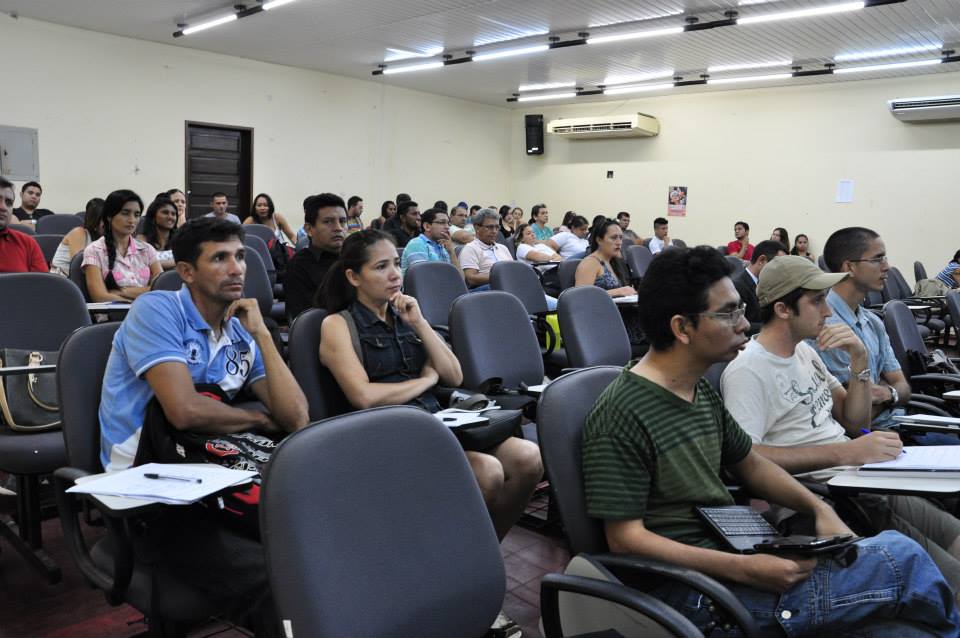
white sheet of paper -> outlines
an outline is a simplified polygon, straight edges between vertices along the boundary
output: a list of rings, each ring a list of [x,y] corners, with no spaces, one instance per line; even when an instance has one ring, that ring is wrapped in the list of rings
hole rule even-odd
[[[626,295],[628,296],[617,297],[613,298],[616,304],[624,304],[637,303],[638,299],[638,295]]]
[[[186,504],[195,502],[206,496],[248,480],[257,474],[253,471],[234,470],[211,464],[167,464],[152,463],[108,474],[102,477],[74,485],[66,492],[134,498],[169,504]],[[148,473],[200,480],[201,482],[180,480],[145,478]]]
[[[853,192],[854,184],[853,180],[840,180],[837,186],[836,199],[836,203],[851,203],[853,200]]]
[[[488,423],[490,419],[477,412],[456,411],[445,410],[433,414],[436,418],[449,428],[457,428],[466,425],[480,423]]]
[[[893,471],[892,475],[899,475],[899,471],[906,471],[929,472],[929,478],[937,478],[937,473],[948,472],[953,474],[960,473],[960,446],[906,446],[898,458],[888,461],[862,465],[859,470],[861,474],[865,471],[876,470]]]

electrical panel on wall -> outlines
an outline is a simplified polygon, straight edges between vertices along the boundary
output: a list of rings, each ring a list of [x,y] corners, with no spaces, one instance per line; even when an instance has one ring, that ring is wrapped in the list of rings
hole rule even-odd
[[[39,180],[38,130],[29,128],[5,126],[0,126],[0,175],[11,181],[22,181]]]

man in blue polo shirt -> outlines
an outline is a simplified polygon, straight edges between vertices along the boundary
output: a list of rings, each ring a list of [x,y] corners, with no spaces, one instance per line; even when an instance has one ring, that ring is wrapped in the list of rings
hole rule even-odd
[[[421,215],[421,234],[410,240],[404,248],[401,263],[401,269],[404,276],[411,264],[426,261],[440,261],[453,264],[460,271],[459,261],[450,237],[450,226],[448,214],[440,209],[433,208],[428,210]]]
[[[99,416],[101,424],[101,459],[108,472],[131,467],[137,452],[148,402],[156,396],[169,423],[177,430],[229,434],[249,431],[292,432],[308,424],[307,400],[277,350],[259,312],[256,300],[243,298],[245,270],[242,226],[214,218],[193,219],[179,230],[172,246],[176,267],[185,284],[178,292],[148,292],[137,299],[115,336],[104,379]],[[233,618],[245,616],[259,637],[281,635],[267,584],[262,548],[257,540],[226,527],[217,513],[203,506],[167,508],[147,525],[142,537],[145,553],[201,591]],[[266,413],[236,408],[195,391],[195,384],[217,384],[230,399],[244,386],[266,407]]]

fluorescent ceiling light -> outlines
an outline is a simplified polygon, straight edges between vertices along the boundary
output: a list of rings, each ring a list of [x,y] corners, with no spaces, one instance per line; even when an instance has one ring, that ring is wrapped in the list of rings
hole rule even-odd
[[[476,54],[472,56],[473,61],[477,62],[515,56],[524,55],[543,52],[549,50],[549,45],[543,44],[531,46],[523,47],[512,49],[507,49],[486,53]]]
[[[736,19],[737,25],[742,25],[816,16],[847,12],[862,9],[866,6],[864,1],[858,1],[812,8],[762,15]]]
[[[188,26],[182,30],[182,34],[186,36],[237,20],[236,12],[200,23],[193,26]]]
[[[716,73],[730,71],[754,69],[788,66],[792,65],[792,60],[781,60],[773,62],[738,64],[711,66],[707,68],[707,73]]]
[[[572,81],[570,82],[561,82],[545,83],[524,85],[520,85],[518,88],[518,92],[557,89],[562,88],[575,87],[577,83]]]
[[[934,50],[938,50],[944,47],[942,43],[929,44],[916,46],[893,48],[878,50],[838,54],[833,59],[838,62],[845,61],[851,61],[883,57],[890,57]]]
[[[631,87],[621,87],[606,89],[603,92],[604,95],[615,95],[635,93],[662,90],[675,88],[673,83],[660,83],[650,85]]]
[[[857,67],[839,68],[833,70],[834,74],[842,74],[862,72],[882,71],[913,67],[926,66],[939,64],[943,61],[938,58],[928,60],[904,62]]]
[[[397,67],[388,67],[382,70],[384,75],[395,74],[416,71],[440,68],[444,66],[443,61],[435,61],[426,63],[401,66]]]
[[[587,39],[587,44],[599,44],[611,42],[652,37],[682,33],[684,30],[683,26],[666,28],[625,33],[609,35],[605,36],[591,37]]]
[[[725,84],[732,83],[753,82],[772,81],[792,78],[793,77],[791,73],[783,73],[779,74],[773,74],[757,76],[748,76],[728,78],[708,79],[706,84]]]
[[[671,69],[642,74],[613,76],[609,76],[604,79],[603,84],[607,86],[640,82],[649,80],[667,78],[672,78],[675,70]]]
[[[385,58],[384,61],[389,62],[415,58],[427,58],[436,56],[443,52],[443,47],[432,47],[423,52],[415,52],[392,48],[386,48],[389,53]]]
[[[296,0],[270,0],[263,3],[261,8],[266,11],[267,11],[292,2]]]
[[[576,92],[565,92],[561,93],[548,94],[529,96],[522,96],[517,98],[518,103],[519,102],[542,100],[567,99],[576,97]]]

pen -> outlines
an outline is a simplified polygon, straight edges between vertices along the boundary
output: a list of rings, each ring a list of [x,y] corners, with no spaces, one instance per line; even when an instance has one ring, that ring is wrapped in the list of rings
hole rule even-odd
[[[861,432],[864,434],[870,434],[871,432],[870,430],[863,428],[861,428]],[[902,454],[906,454],[908,452],[904,449],[902,449],[901,452]]]
[[[169,475],[163,475],[155,473],[145,473],[144,477],[148,479],[161,480],[175,480],[196,483],[203,483],[201,478],[186,477]]]

